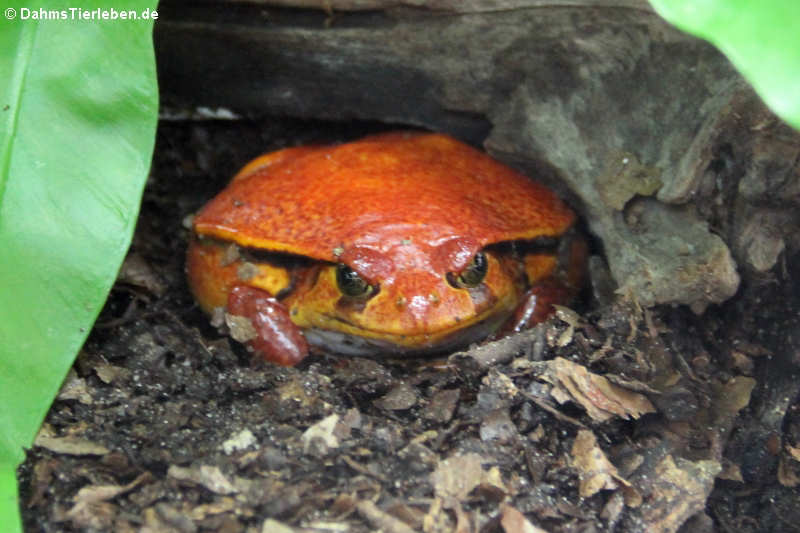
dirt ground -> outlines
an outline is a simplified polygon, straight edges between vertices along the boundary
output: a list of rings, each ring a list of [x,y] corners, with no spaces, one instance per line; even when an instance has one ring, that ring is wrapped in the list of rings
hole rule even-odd
[[[26,532],[99,531],[346,532],[590,532],[594,531],[779,532],[800,530],[800,313],[799,257],[785,257],[769,276],[747,277],[734,299],[699,316],[684,308],[639,309],[635,301],[605,303],[601,281],[596,280],[581,302],[528,332],[434,362],[313,356],[296,368],[280,368],[251,359],[246,350],[216,330],[194,304],[184,281],[183,261],[187,240],[186,218],[210,198],[245,161],[263,151],[309,141],[349,140],[384,128],[380,125],[315,123],[274,119],[253,121],[162,121],[152,171],[129,259],[19,475]]]

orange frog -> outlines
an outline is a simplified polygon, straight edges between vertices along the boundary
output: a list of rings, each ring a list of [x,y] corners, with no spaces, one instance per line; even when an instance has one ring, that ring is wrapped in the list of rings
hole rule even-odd
[[[223,307],[229,320],[245,322],[239,337],[269,361],[293,366],[309,354],[309,344],[323,351],[352,355],[417,355],[446,352],[500,332],[519,330],[547,318],[554,303],[569,303],[582,283],[587,245],[572,229],[576,215],[548,189],[465,144],[443,134],[400,132],[376,135],[343,145],[288,148],[256,158],[241,170],[229,185],[196,215],[187,263],[189,284],[200,306],[208,313]]]

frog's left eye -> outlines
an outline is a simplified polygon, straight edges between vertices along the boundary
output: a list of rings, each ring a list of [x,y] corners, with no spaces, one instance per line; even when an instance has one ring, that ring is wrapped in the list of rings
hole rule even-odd
[[[474,288],[481,284],[487,274],[488,268],[488,262],[484,252],[479,252],[473,257],[471,261],[461,272],[457,274],[450,272],[447,273],[447,280],[453,287],[460,288]]]
[[[354,270],[346,265],[339,263],[336,268],[336,276],[337,284],[341,292],[348,297],[355,298],[365,299],[371,296],[375,291],[375,287],[371,285]]]

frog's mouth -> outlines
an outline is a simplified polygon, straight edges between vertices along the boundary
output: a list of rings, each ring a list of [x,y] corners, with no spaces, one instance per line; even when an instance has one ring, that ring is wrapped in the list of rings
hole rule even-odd
[[[443,331],[412,335],[400,335],[359,328],[337,317],[329,317],[332,322],[342,323],[340,329],[330,329],[319,327],[306,328],[302,331],[309,343],[323,352],[357,356],[401,355],[410,357],[439,354],[453,351],[484,339],[497,330],[510,317],[510,312],[492,314],[467,325]]]

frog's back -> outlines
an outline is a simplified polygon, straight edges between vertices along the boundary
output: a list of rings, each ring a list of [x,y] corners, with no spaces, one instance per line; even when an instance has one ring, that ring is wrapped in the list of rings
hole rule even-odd
[[[458,237],[481,247],[495,242],[561,235],[575,221],[573,212],[548,189],[464,143],[442,134],[398,132],[371,136],[356,142],[334,146],[291,148],[263,156],[244,168],[226,189],[200,211],[195,218],[195,229],[200,234],[233,241],[239,245],[298,254],[325,261],[335,261],[343,248],[387,239],[402,238],[433,242]]]

